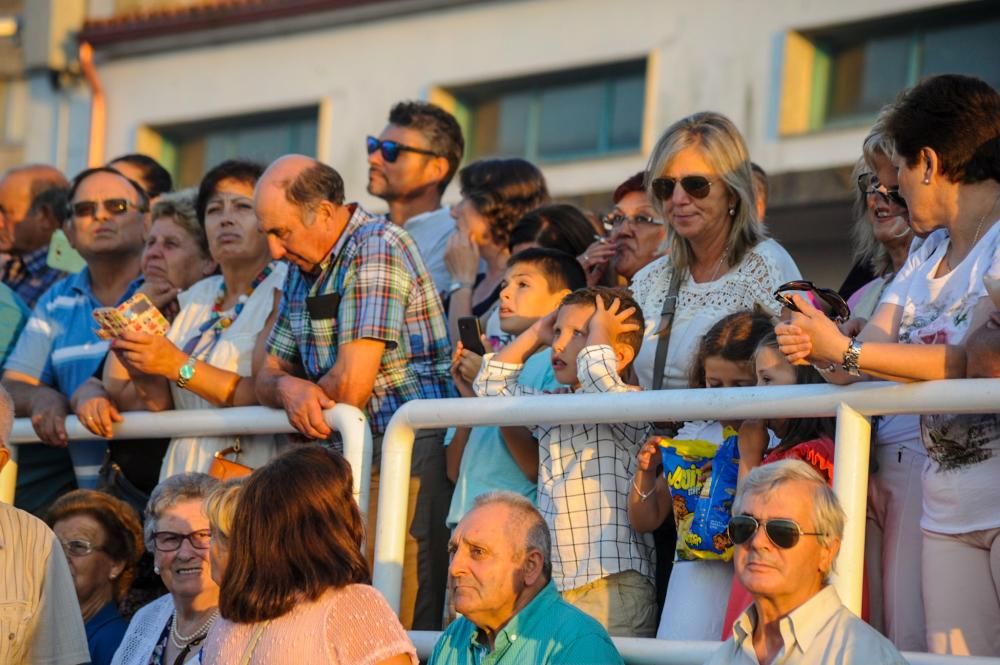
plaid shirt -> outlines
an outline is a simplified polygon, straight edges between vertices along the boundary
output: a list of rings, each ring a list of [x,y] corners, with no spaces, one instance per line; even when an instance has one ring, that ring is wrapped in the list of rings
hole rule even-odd
[[[373,433],[383,433],[389,420],[398,407],[412,399],[456,396],[449,373],[450,349],[443,306],[411,237],[399,227],[356,206],[346,228],[316,274],[305,274],[294,266],[290,266],[276,322],[267,340],[267,352],[281,359],[301,365],[309,379],[316,382],[335,365],[339,346],[363,339],[373,339],[386,343],[367,412]],[[311,317],[306,300],[336,294],[339,298],[334,317],[319,319]]]
[[[578,588],[606,576],[632,570],[652,578],[652,540],[650,534],[640,534],[631,527],[627,511],[630,483],[637,467],[636,456],[650,429],[646,422],[576,425],[542,425],[533,427],[539,444],[538,507],[550,529],[553,541],[552,561],[554,582],[561,591]],[[614,351],[608,345],[592,345],[584,348],[577,357],[577,369],[582,385],[576,392],[598,393],[635,391],[639,388],[626,385],[618,375]],[[531,395],[541,392],[516,382],[523,365],[498,362],[488,353],[473,386],[477,394],[483,396],[508,396]]]
[[[25,303],[29,308],[33,308],[41,295],[66,274],[47,265],[48,245],[35,251],[22,256],[9,254],[0,269],[0,280],[12,289]]]

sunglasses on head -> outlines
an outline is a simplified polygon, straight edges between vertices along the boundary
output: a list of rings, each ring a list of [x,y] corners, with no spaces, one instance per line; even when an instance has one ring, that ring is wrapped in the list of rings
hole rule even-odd
[[[886,187],[880,183],[877,177],[870,173],[864,173],[859,175],[857,183],[860,191],[864,196],[875,195],[880,195],[886,202],[907,210],[907,205],[905,200],[899,192],[898,187],[890,188]]]
[[[101,201],[78,201],[70,205],[70,211],[73,216],[78,218],[91,217],[97,214],[98,206],[102,206],[106,212],[113,216],[117,216],[125,213],[130,207],[144,213],[144,208],[129,201],[123,198],[115,198]]]
[[[792,299],[784,293],[799,291],[815,294],[819,300],[813,299],[814,304],[829,318],[840,323],[847,321],[850,317],[850,309],[846,302],[837,292],[830,289],[815,286],[812,282],[804,280],[797,280],[783,284],[777,288],[773,295],[778,302],[794,312],[801,312]]]
[[[366,141],[367,153],[371,155],[379,150],[385,162],[392,163],[396,162],[401,152],[411,152],[430,156],[439,157],[444,156],[433,151],[404,145],[395,141],[388,140],[384,141],[372,136],[367,136]]]
[[[759,520],[749,515],[733,515],[726,530],[733,543],[737,545],[745,544],[752,539],[758,528],[762,527],[771,543],[782,549],[792,549],[799,541],[801,535],[821,536],[826,534],[818,532],[804,532],[798,524],[793,520],[785,518],[779,518],[768,520]]]
[[[652,192],[659,200],[668,200],[672,197],[678,182],[686,193],[694,198],[701,199],[705,198],[709,195],[712,181],[701,175],[689,175],[679,179],[670,177],[661,177],[654,179],[651,183]]]

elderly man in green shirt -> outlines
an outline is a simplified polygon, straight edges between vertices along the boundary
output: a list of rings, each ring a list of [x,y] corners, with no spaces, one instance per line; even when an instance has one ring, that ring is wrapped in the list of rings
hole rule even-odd
[[[462,616],[448,627],[435,646],[429,665],[615,665],[624,663],[604,627],[588,615],[565,602],[551,580],[551,538],[545,520],[530,501],[513,492],[495,492],[481,495],[453,532],[449,545],[450,558],[449,577],[455,609]]]

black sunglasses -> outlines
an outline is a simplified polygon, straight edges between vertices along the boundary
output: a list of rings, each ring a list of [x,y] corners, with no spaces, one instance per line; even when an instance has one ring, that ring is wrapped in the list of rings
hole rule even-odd
[[[906,201],[899,192],[898,187],[890,188],[886,187],[880,183],[877,177],[870,173],[863,173],[858,176],[857,184],[863,196],[875,194],[880,196],[888,203],[895,205],[904,209],[908,208]]]
[[[146,212],[143,206],[134,204],[123,198],[115,198],[101,201],[78,201],[70,205],[70,212],[72,216],[81,218],[92,217],[97,214],[98,206],[102,206],[106,212],[114,216],[124,214],[130,207],[142,212]]]
[[[779,518],[768,520],[759,520],[749,515],[736,515],[731,517],[727,530],[730,538],[734,544],[741,545],[751,540],[759,527],[763,527],[766,534],[771,543],[782,549],[791,549],[797,544],[801,535],[820,536],[826,535],[819,532],[804,532],[798,524],[793,520],[785,518]]]
[[[813,293],[819,298],[818,307],[827,317],[839,323],[843,323],[849,319],[851,314],[848,304],[837,292],[830,289],[815,286],[812,282],[805,280],[795,280],[783,284],[777,288],[773,295],[778,302],[794,312],[801,312],[792,299],[784,294],[787,292],[801,291]]]
[[[672,197],[678,182],[686,193],[695,198],[700,199],[706,198],[709,195],[712,181],[703,176],[695,175],[689,175],[679,179],[670,177],[661,177],[654,179],[651,183],[651,188],[654,195],[661,200],[667,200]]]
[[[388,163],[392,163],[396,162],[401,152],[406,151],[436,157],[444,156],[434,151],[411,147],[391,140],[384,141],[372,136],[366,136],[367,152],[370,155],[379,150],[383,159]]]

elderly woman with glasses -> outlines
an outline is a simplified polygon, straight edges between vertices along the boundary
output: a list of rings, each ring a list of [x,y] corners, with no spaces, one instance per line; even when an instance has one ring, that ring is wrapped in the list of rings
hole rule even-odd
[[[135,573],[136,563],[143,549],[141,525],[135,511],[123,501],[93,490],[76,490],[59,498],[49,510],[46,521],[56,534],[66,554],[83,617],[91,660],[94,665],[109,665],[126,631],[127,623],[117,608],[128,590]]]
[[[210,541],[210,525],[204,510],[204,501],[219,482],[200,472],[173,476],[162,482],[154,489],[146,511],[144,535],[147,548],[154,550],[155,570],[161,577],[169,593],[144,607],[134,616],[113,661],[113,665],[186,665],[200,662],[199,652],[210,628],[218,615],[219,587],[212,577],[209,553]]]
[[[668,222],[668,251],[635,274],[630,285],[646,321],[645,340],[633,366],[640,383],[644,389],[685,388],[700,337],[723,316],[761,304],[776,316],[781,308],[771,295],[778,285],[801,277],[790,255],[768,236],[757,217],[750,160],[742,135],[727,117],[706,111],[685,118],[670,126],[655,146],[647,167],[647,187],[654,210]],[[660,334],[669,316],[664,316],[665,304],[674,304],[671,327],[666,334]]]

